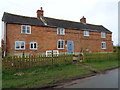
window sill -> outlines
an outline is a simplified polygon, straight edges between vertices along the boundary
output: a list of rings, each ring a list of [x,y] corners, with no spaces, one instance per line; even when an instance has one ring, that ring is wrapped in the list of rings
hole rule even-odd
[[[17,51],[22,50],[26,50],[24,49],[14,49]]]
[[[59,48],[57,49],[62,49],[62,50],[66,48]]]
[[[102,48],[102,50],[105,50],[107,48]]]
[[[39,50],[37,49],[29,49],[32,50]]]
[[[85,37],[89,37],[89,35],[84,35]]]
[[[32,34],[30,33],[20,33],[23,34]]]
[[[56,34],[59,35],[64,36],[66,34]]]

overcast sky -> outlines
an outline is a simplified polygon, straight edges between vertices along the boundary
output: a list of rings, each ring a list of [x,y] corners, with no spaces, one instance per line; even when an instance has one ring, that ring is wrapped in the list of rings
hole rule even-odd
[[[42,7],[43,7],[44,12],[44,16],[49,17],[60,19],[68,20],[72,21],[76,21],[79,22],[81,17],[83,16],[87,17],[86,18],[87,23],[99,25],[103,25],[104,26],[109,30],[113,32],[112,39],[115,46],[118,42],[118,1],[120,0],[0,0],[0,18],[1,20],[4,12],[8,12],[11,13],[25,16],[36,17],[36,11]],[[0,25],[0,35],[1,33],[1,23]]]

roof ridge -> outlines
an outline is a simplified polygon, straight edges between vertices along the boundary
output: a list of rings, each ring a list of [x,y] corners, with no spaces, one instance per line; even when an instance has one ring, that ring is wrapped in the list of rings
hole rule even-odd
[[[44,18],[54,19],[62,21],[66,21],[76,23],[84,24],[85,26],[85,24],[88,25],[101,26],[103,25],[97,25],[93,24],[85,23],[74,21],[62,19],[59,19],[50,17],[46,17]]]

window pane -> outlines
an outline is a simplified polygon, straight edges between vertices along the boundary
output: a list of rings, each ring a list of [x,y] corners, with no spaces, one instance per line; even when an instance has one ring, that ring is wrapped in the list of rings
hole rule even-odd
[[[103,33],[103,37],[105,37],[105,33]]]
[[[38,48],[36,46],[36,43],[34,43],[34,48]]]
[[[24,42],[21,42],[21,48],[24,48]]]
[[[60,34],[60,27],[58,30],[58,34]]]
[[[88,31],[86,31],[86,35],[89,35]]]
[[[27,33],[30,33],[30,30],[27,30]]]
[[[33,48],[33,43],[31,43],[31,48]]]
[[[21,26],[23,27],[21,28],[25,30],[27,28],[25,26]]]
[[[84,31],[84,35],[86,35],[86,31]]]
[[[63,36],[63,29],[61,29],[61,33]]]
[[[22,33],[26,33],[26,27],[24,26],[22,26]]]
[[[16,42],[16,48],[19,49],[20,48],[19,43],[20,42]]]
[[[63,43],[65,42],[61,41],[61,48],[63,48]]]
[[[87,32],[85,30],[85,35],[87,35]]]
[[[23,28],[22,33],[26,33],[26,30],[24,29]]]
[[[58,48],[60,48],[60,41],[58,41]]]
[[[102,49],[103,47],[103,42],[102,44]]]
[[[27,33],[30,33],[30,27],[27,27]]]

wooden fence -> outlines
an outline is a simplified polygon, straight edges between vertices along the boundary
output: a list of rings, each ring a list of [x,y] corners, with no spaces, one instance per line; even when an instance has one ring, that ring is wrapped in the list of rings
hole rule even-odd
[[[45,55],[41,55],[37,56],[39,55],[34,56],[36,55],[32,56],[18,56],[4,57],[2,61],[2,68],[5,69],[21,69],[37,66],[46,66],[50,65],[63,64],[71,63],[73,59],[73,55],[69,54],[65,55],[63,55],[55,56],[55,55],[51,57],[46,57]]]
[[[54,56],[56,55],[48,57],[47,57],[44,55],[38,55],[34,56],[36,55],[30,56],[18,56],[4,57],[2,61],[2,68],[5,69],[21,69],[28,68],[36,66],[46,66],[50,65],[63,64],[72,63],[74,59],[76,60],[76,58],[72,58],[75,57],[71,54],[64,54],[66,55],[62,55]],[[84,58],[81,60],[85,59],[83,60],[89,62],[95,61],[108,60],[116,60],[120,59],[120,58],[117,57],[119,56],[118,53],[85,53],[82,58],[81,56],[77,58],[79,59]]]

